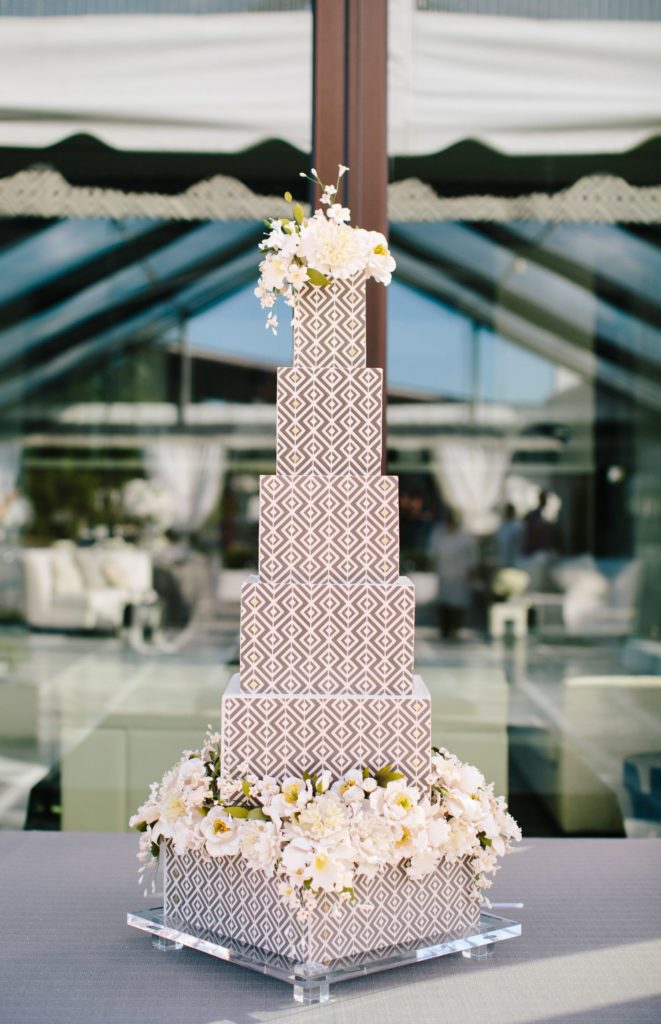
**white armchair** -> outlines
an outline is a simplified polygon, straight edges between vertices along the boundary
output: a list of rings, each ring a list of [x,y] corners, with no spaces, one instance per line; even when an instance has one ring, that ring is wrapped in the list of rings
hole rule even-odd
[[[78,549],[71,546],[55,546],[49,548],[27,549],[23,554],[25,593],[25,620],[31,627],[50,629],[116,630],[121,627],[126,606],[146,600],[153,596],[151,554],[128,545],[117,548],[102,546]]]

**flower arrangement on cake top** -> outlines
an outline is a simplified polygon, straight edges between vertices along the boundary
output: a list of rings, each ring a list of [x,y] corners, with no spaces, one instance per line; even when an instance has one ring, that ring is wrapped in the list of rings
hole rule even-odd
[[[335,280],[347,279],[361,273],[385,285],[389,284],[396,265],[382,233],[349,226],[350,210],[336,202],[340,181],[349,168],[339,164],[336,185],[324,185],[313,168],[310,176],[301,171],[301,175],[322,189],[321,202],[326,209],[317,209],[312,216],[306,217],[302,206],[292,199],[291,193],[285,192],[285,200],[292,204],[292,218],[278,218],[265,221],[268,234],[258,247],[266,254],[259,267],[260,275],[255,293],[264,309],[272,310],[278,297],[282,297],[287,305],[295,308],[297,292],[306,284],[323,287]],[[278,320],[274,312],[268,312],[265,328],[277,333]]]
[[[279,894],[305,918],[321,893],[333,893],[342,901],[354,898],[354,885],[361,876],[373,877],[387,866],[401,866],[410,878],[422,878],[437,869],[442,860],[452,863],[469,857],[478,891],[488,888],[499,858],[522,836],[502,797],[497,797],[477,768],[464,763],[444,749],[433,748],[428,792],[424,795],[389,764],[377,769],[354,769],[333,780],[330,771],[279,780],[247,774],[242,779],[230,780],[221,777],[219,735],[210,733],[201,752],[186,752],[179,763],[152,786],[149,798],[128,823],[141,833],[139,856],[142,882],[147,868],[158,860],[160,842],[170,841],[177,856],[194,850],[204,859],[242,856],[247,866],[280,879]]]

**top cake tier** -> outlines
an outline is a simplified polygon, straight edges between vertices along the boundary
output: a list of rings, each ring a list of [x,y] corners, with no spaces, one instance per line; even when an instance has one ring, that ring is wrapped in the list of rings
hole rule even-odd
[[[293,319],[294,355],[294,366],[304,368],[341,367],[349,369],[364,367],[366,363],[366,276],[362,273],[346,280],[334,281],[326,286],[305,285],[299,293]]]

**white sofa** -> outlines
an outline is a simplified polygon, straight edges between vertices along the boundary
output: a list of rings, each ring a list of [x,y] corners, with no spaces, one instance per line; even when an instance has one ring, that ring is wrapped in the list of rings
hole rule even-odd
[[[101,545],[79,549],[66,544],[43,548],[28,549],[23,552],[25,620],[32,628],[84,630],[116,630],[121,627],[127,605],[153,599],[151,554],[127,544],[116,547]]]

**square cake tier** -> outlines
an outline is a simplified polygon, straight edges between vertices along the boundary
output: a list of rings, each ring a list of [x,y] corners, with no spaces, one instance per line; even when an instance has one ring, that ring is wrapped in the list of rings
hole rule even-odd
[[[355,900],[343,904],[322,895],[306,922],[299,922],[295,911],[278,895],[279,880],[249,867],[240,855],[205,860],[195,851],[177,857],[168,841],[164,851],[164,904],[166,923],[198,934],[209,929],[232,942],[239,942],[304,963],[323,963],[382,949],[385,956],[390,947],[401,945],[414,948],[424,942],[430,945],[477,932],[479,921],[479,901],[473,890],[474,871],[468,860],[441,864],[435,871],[420,880],[410,879],[401,867],[388,867],[373,878],[360,877],[355,887]]]
[[[350,368],[366,365],[366,316],[365,275],[361,273],[348,280],[332,281],[328,286],[320,287],[309,284],[299,290],[293,321],[294,355],[294,366],[327,366],[336,365]]]
[[[405,576],[393,584],[349,583],[268,583],[253,575],[241,587],[240,670],[243,690],[249,693],[303,694],[376,693],[411,694],[414,654],[414,586]]]
[[[381,472],[382,424],[381,411],[383,371],[378,368],[345,369],[332,367],[317,369],[293,366],[277,368],[277,469],[279,474],[306,474],[329,475],[346,474],[376,476]]]
[[[362,696],[355,694],[339,696],[242,693],[239,674],[234,674],[222,698],[221,765],[223,776],[239,779],[247,772],[279,778],[318,772],[326,768],[338,776],[351,769],[366,766],[375,770],[390,762],[412,783],[425,786],[431,763],[431,701],[428,689],[420,677],[414,677],[412,693],[406,696]]]
[[[295,474],[260,477],[259,560],[259,578],[265,582],[347,583],[395,583],[399,575],[399,533],[398,478],[391,476],[323,476]]]

